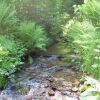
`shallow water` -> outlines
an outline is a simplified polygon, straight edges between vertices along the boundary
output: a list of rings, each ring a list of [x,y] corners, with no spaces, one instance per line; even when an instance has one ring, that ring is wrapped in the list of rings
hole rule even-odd
[[[73,71],[70,67],[71,67],[71,65],[64,61],[62,57],[61,59],[59,55],[50,55],[46,57],[42,56],[36,57],[35,60],[34,64],[30,65],[32,66],[27,66],[23,67],[20,71],[15,74],[15,76],[9,76],[12,77],[11,79],[4,90],[1,92],[0,96],[0,100],[66,100],[65,98],[69,98],[68,100],[78,100],[78,95],[73,92],[74,93],[74,97],[71,93],[72,93],[71,89],[75,87],[75,85],[74,83],[80,79],[82,75],[80,72]],[[54,96],[50,96],[49,91],[52,91],[52,88],[55,88],[54,94],[55,94]],[[60,99],[57,98],[61,97],[60,98]],[[68,95],[69,93],[69,97]],[[61,88],[63,89],[60,89]]]

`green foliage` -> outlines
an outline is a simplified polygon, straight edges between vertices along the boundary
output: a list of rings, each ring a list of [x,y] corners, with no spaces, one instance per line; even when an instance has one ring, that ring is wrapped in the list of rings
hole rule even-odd
[[[92,21],[93,25],[95,25],[95,26],[100,28],[100,2],[98,2],[95,0],[86,0],[84,1],[85,3],[84,4],[76,6],[75,13],[77,12],[78,19],[90,19],[88,20]]]
[[[4,87],[4,86],[6,82],[6,78],[4,77],[8,77],[11,74],[15,72],[17,70],[18,66],[22,64],[21,58],[25,55],[26,51],[28,52],[32,50],[32,51],[35,50],[35,51],[40,50],[45,50],[48,42],[48,39],[42,27],[41,27],[37,25],[33,22],[27,22],[29,21],[22,22],[22,20],[18,22],[18,18],[15,15],[19,13],[17,12],[16,14],[16,9],[18,12],[18,10],[15,5],[11,5],[14,3],[16,4],[16,0],[0,0],[0,34],[3,34],[1,35],[0,36],[0,88]],[[23,0],[25,4],[29,2],[28,0]],[[30,63],[33,63],[32,58],[29,58]]]
[[[7,78],[4,76],[0,75],[0,89],[3,89],[5,86],[7,82]]]
[[[48,34],[49,32],[52,37],[53,38],[55,39],[61,35],[62,29],[62,25],[64,25],[69,18],[69,15],[66,13],[71,12],[72,12],[72,5],[75,4],[74,0],[10,0],[12,5],[15,6],[17,12],[18,18],[22,21],[30,20],[31,21],[35,21],[35,22],[40,24],[44,27],[46,28]]]
[[[19,33],[16,34],[20,40],[21,42],[22,40],[23,45],[29,50],[40,49],[41,50],[45,50],[45,48],[48,42],[48,39],[42,27],[37,25],[33,22],[22,22],[19,27]]]
[[[64,35],[68,37],[66,38],[69,38],[69,43],[70,41],[71,45],[70,47],[74,50],[72,51],[77,51],[77,54],[82,57],[83,60],[81,69],[89,74],[93,75],[96,78],[100,78],[100,41],[99,43],[100,39],[100,26],[98,26],[100,16],[99,13],[99,8],[98,4],[99,6],[100,4],[99,4],[95,1],[90,1],[80,6],[76,9],[74,10],[77,10],[76,14],[82,13],[81,14],[81,21],[80,19],[80,15],[79,17],[75,16],[76,17],[72,19],[74,20],[70,20],[68,24],[64,27]],[[74,47],[71,47],[72,46]]]
[[[66,8],[64,8],[64,4],[65,6],[64,2],[66,1],[62,0],[52,0],[51,5],[52,7],[48,13],[47,16],[44,16],[45,19],[44,19],[46,22],[47,27],[45,28],[49,29],[47,31],[49,30],[49,33],[51,33],[52,38],[56,38],[55,39],[59,38],[62,34],[61,35],[62,31],[62,26],[65,25],[66,22],[69,18],[69,14],[67,12]],[[70,1],[69,3],[71,3]]]
[[[100,64],[100,51],[99,53],[100,49],[100,45],[99,40],[100,42],[100,37],[99,33],[96,29],[90,22],[86,21],[82,22],[77,22],[77,21],[73,23],[72,23],[67,30],[65,30],[67,34],[67,38],[68,37],[72,38],[72,43],[74,47],[75,48],[71,47],[75,50],[77,50],[78,55],[82,56],[83,59],[82,70],[88,73],[93,75],[94,77],[99,78],[100,76],[100,70],[99,72],[100,68],[99,66]]]
[[[3,77],[8,76],[13,73],[17,70],[17,66],[21,64],[22,64],[21,58],[23,55],[25,51],[25,50],[21,44],[17,42],[16,42],[12,39],[6,36],[4,36],[0,35],[0,78],[1,76],[0,81],[1,85],[3,85],[2,82],[3,82],[2,79]]]
[[[12,30],[14,30],[14,25],[15,25],[17,21],[16,12],[14,9],[13,11],[11,7],[5,0],[1,0],[3,1],[0,1],[0,33],[4,33],[2,34],[10,32]]]

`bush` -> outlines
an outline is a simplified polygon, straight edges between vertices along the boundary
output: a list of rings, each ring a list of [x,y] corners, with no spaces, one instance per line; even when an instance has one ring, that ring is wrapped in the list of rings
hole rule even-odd
[[[19,43],[10,38],[9,37],[0,35],[0,82],[2,86],[2,79],[7,76],[8,76],[13,73],[17,70],[17,66],[21,64],[22,64],[21,58],[23,55],[25,51],[25,50],[21,45],[21,43]]]
[[[98,0],[98,2],[95,0],[85,0],[84,4],[76,6],[75,9],[76,7],[75,12],[76,13],[77,13],[78,20],[79,19],[90,19],[88,20],[92,21],[93,25],[100,28],[100,4]]]
[[[15,25],[18,19],[17,19],[16,15],[16,11],[14,9],[13,11],[11,7],[5,0],[1,0],[3,1],[0,1],[0,33],[6,34],[7,33],[11,32],[11,30],[14,30]]]
[[[82,70],[88,73],[88,74],[92,74],[94,77],[99,78],[100,78],[100,71],[99,73],[100,67],[99,68],[100,62],[99,63],[100,58],[100,42],[99,44],[100,37],[99,33],[93,25],[89,21],[79,22],[75,21],[77,22],[72,23],[66,30],[66,27],[64,32],[68,33],[67,34],[68,39],[70,36],[71,40],[71,41],[74,47],[72,47],[74,52],[76,49],[79,56],[82,56],[83,61],[82,66]]]
[[[50,34],[54,40],[56,40],[60,38],[61,35],[62,37],[62,26],[65,25],[66,21],[69,20],[69,14],[67,13],[68,9],[65,8],[65,4],[64,5],[65,1],[63,0],[52,0],[51,4],[52,8],[50,8],[50,10],[46,16],[44,14],[44,20],[46,23],[46,28],[47,30]],[[69,5],[73,3],[71,2],[69,2],[69,0],[68,1],[66,4],[68,5],[69,3]]]
[[[64,25],[67,19],[68,21],[69,17],[67,13],[67,11],[70,12],[71,8],[74,3],[74,0],[41,0],[43,1],[39,0],[9,0],[13,6],[15,6],[17,12],[18,18],[22,21],[30,20],[31,21],[35,21],[35,22],[40,24],[41,25],[45,28],[46,28],[47,32],[47,33],[51,33],[48,35],[52,36],[52,38],[56,39],[57,36],[58,38],[60,34],[61,36],[62,29],[61,25]]]
[[[100,15],[99,10],[100,6],[97,5],[100,5],[98,2],[91,0],[91,1],[89,0],[88,2],[84,3],[85,4],[79,6],[75,9],[76,11],[76,15],[73,19],[74,20],[69,21],[69,22],[64,28],[64,33],[67,37],[68,39],[69,37],[69,43],[71,40],[71,45],[70,47],[74,50],[72,51],[77,51],[77,54],[82,57],[83,60],[81,69],[89,74],[93,75],[96,78],[100,78],[100,55],[99,57],[100,53],[100,33],[99,35],[100,29],[99,21]],[[79,15],[81,16],[76,16],[78,15]],[[74,47],[71,47],[72,46]]]
[[[22,22],[19,27],[19,33],[16,34],[19,39],[23,44],[25,47],[26,48],[29,50],[45,50],[45,48],[48,42],[48,39],[42,27],[37,25],[33,22]]]

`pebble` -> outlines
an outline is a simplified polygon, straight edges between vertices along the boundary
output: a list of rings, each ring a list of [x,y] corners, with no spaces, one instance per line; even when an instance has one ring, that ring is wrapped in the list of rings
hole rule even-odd
[[[72,92],[77,92],[78,90],[78,88],[77,87],[73,87],[72,90]]]
[[[48,90],[48,95],[50,96],[54,96],[55,94],[55,92],[51,89]]]
[[[26,95],[24,98],[24,100],[32,100],[32,96],[30,95]]]

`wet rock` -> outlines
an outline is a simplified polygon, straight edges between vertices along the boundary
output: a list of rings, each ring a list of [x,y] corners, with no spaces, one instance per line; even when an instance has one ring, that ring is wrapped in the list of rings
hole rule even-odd
[[[62,87],[59,87],[56,89],[62,93],[65,93],[66,92],[66,88]]]
[[[12,94],[12,91],[8,89],[7,90],[3,90],[0,95],[2,96],[3,95],[7,96],[6,95],[12,96],[11,92]]]
[[[66,69],[69,68],[66,66],[69,66],[68,63],[61,61],[59,55],[51,55],[48,57],[40,57],[36,58],[36,63],[31,66],[27,66],[20,70],[15,76],[16,82],[12,82],[6,87],[5,91],[6,92],[2,91],[0,95],[0,100],[10,100],[11,97],[11,100],[45,100],[78,100],[74,98],[77,94],[79,96],[78,92],[80,91],[76,92],[78,90],[72,87],[78,87],[78,82],[75,82],[74,79],[76,79],[77,76],[76,76],[75,72],[70,69]],[[3,97],[5,94],[5,99],[1,99],[1,94],[2,94]],[[72,92],[73,94],[70,93]],[[71,97],[72,96],[74,97]]]
[[[63,68],[58,66],[52,66],[50,69],[49,67],[47,71],[51,73],[57,72],[63,70]]]
[[[55,91],[55,95],[53,96],[46,95],[46,98],[43,100],[63,100],[62,97],[61,93],[59,91]]]
[[[62,87],[58,87],[57,90],[60,91],[64,91],[66,90]]]
[[[51,85],[52,88],[56,88],[57,90],[57,88],[62,86],[62,82],[60,81],[54,81]]]
[[[72,90],[72,92],[77,92],[79,89],[77,87],[73,87]]]
[[[79,100],[79,99],[68,96],[64,96],[63,99],[60,100]]]
[[[68,87],[72,87],[72,83],[71,82],[63,81],[62,84],[63,86]]]
[[[74,87],[76,87],[74,86],[79,87],[80,83],[80,81],[75,79],[73,85]]]
[[[34,93],[35,89],[31,88],[27,95],[32,96]]]
[[[49,66],[47,64],[43,63],[40,64],[41,68],[47,68]]]
[[[48,95],[50,96],[54,96],[55,94],[55,92],[51,89],[48,90]]]
[[[72,70],[75,71],[79,71],[80,70],[80,66],[78,65],[76,66],[71,67]]]
[[[24,100],[32,100],[32,96],[30,95],[25,95],[24,98]]]
[[[27,94],[29,90],[29,88],[27,87],[22,88],[20,90],[21,94]]]
[[[44,72],[39,75],[40,79],[41,77],[44,78],[50,78],[51,77],[49,73],[48,72]]]
[[[38,88],[44,87],[41,83],[33,79],[34,80],[29,80],[25,82],[20,84],[22,88],[23,87],[27,87]]]
[[[29,92],[26,94],[30,96],[31,95],[33,97],[37,97],[35,98],[42,96],[44,96],[46,92],[46,89],[44,88],[31,88]]]
[[[50,83],[52,83],[56,80],[53,78],[48,78],[46,80]]]
[[[47,80],[46,80],[42,82],[42,84],[44,87],[45,88],[50,87],[50,82]]]
[[[52,56],[48,58],[48,61],[52,61],[59,60],[59,57],[61,56],[57,55],[50,55]]]
[[[64,95],[70,96],[71,93],[68,91],[62,91],[61,94]]]
[[[13,100],[13,99],[7,96],[3,95],[1,97],[0,95],[0,100]]]

